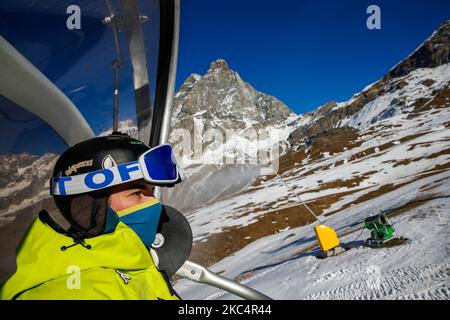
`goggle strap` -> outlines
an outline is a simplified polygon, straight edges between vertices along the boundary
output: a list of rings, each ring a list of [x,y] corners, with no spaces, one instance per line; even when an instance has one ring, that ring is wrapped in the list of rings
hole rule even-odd
[[[147,151],[140,156],[138,161],[134,161],[118,165],[113,167],[102,169],[87,173],[72,176],[56,177],[51,178],[50,183],[50,195],[71,195],[84,193],[98,190],[129,182],[136,180],[143,179],[147,182],[161,185],[168,184],[176,184],[180,177],[177,164],[174,162],[177,178],[174,180],[169,180],[155,179],[151,176],[146,163],[146,155],[151,153],[160,148],[170,146],[170,144],[165,144],[153,148]],[[173,159],[173,154],[171,150],[171,159]]]
[[[88,173],[64,177],[51,178],[50,183],[50,193],[53,195],[70,195],[84,193],[98,190],[143,178],[144,177],[138,162],[136,161],[118,165],[110,168],[93,171]]]

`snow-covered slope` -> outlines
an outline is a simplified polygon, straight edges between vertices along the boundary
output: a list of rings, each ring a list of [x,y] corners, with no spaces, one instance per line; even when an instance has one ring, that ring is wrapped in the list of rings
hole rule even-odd
[[[282,231],[254,242],[243,249],[215,264],[210,269],[230,278],[234,278],[251,287],[261,291],[275,299],[448,299],[450,295],[449,257],[450,243],[449,221],[450,205],[450,172],[446,171],[400,188],[390,193],[344,210],[338,215],[331,216],[324,222],[343,235],[340,242],[353,248],[341,255],[323,260],[315,258],[319,251],[312,225]],[[367,230],[355,228],[349,232],[347,226],[360,222],[370,214],[377,213],[381,210],[393,210],[404,207],[409,203],[417,205],[389,219],[394,225],[398,236],[404,236],[410,240],[401,246],[379,249],[372,249],[362,246],[364,240],[371,236]],[[211,287],[180,280],[175,287],[183,299],[235,299],[236,297]],[[424,199],[420,202],[416,202],[418,198]]]
[[[353,115],[343,119],[338,124],[338,126],[350,126],[355,128],[364,129],[369,127],[378,122],[402,113],[407,113],[413,110],[415,103],[420,99],[427,99],[431,102],[435,95],[449,84],[450,78],[450,64],[446,64],[435,68],[427,68],[417,69],[405,76],[397,78],[389,84],[395,86],[401,84],[397,90],[389,92],[374,99],[365,106],[360,111]]]
[[[316,137],[310,152],[301,151],[282,158],[280,176],[292,189],[318,213],[331,214],[348,207],[392,190],[398,185],[410,183],[430,174],[442,172],[450,168],[450,94],[444,105],[431,111],[428,110],[411,118],[412,113],[401,114],[380,122],[366,130],[362,130],[350,137],[346,134],[340,135],[332,133],[328,136]],[[265,226],[268,233],[307,222],[310,218],[294,196],[276,176],[267,176],[237,195],[213,203],[187,214],[194,231],[194,238],[205,248],[209,238],[228,231],[237,236],[248,237],[248,243],[255,239],[255,229],[260,223],[273,220],[272,228]],[[216,250],[224,250],[223,245]]]

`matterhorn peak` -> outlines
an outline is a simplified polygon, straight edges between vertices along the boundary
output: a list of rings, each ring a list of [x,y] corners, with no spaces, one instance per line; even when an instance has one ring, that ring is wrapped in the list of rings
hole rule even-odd
[[[205,132],[210,128],[233,129],[243,129],[252,127],[256,130],[282,124],[293,112],[276,98],[258,91],[241,79],[236,71],[230,69],[226,61],[221,58],[210,63],[210,68],[206,75],[191,75],[183,84],[175,96],[173,105],[172,122],[172,130],[183,129],[193,132],[194,128],[198,128],[198,132]]]
[[[208,74],[209,73],[217,71],[229,71],[229,69],[228,65],[226,61],[222,59],[218,59],[210,63],[210,69],[208,70]]]

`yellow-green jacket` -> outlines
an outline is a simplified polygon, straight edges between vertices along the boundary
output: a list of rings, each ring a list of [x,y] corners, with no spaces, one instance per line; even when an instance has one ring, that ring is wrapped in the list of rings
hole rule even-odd
[[[62,251],[60,247],[73,245],[73,239],[57,232],[36,217],[17,249],[17,269],[14,275],[5,282],[0,289],[0,299],[133,299],[177,299],[176,295],[169,287],[161,274],[156,267],[150,254],[135,232],[120,221],[113,233],[101,235],[97,237],[86,239],[85,244],[91,246],[90,250],[79,244]]]

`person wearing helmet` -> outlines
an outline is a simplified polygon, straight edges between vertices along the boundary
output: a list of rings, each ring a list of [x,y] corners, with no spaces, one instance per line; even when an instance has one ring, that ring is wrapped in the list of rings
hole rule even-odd
[[[50,187],[58,212],[42,211],[29,227],[17,249],[17,270],[0,288],[0,299],[180,299],[169,283],[167,276],[157,268],[151,247],[155,239],[162,206],[153,195],[154,186],[172,186],[180,181],[178,170],[170,145],[162,145],[151,149],[142,142],[126,135],[115,132],[111,135],[81,142],[65,151],[56,162]]]

